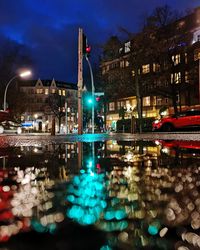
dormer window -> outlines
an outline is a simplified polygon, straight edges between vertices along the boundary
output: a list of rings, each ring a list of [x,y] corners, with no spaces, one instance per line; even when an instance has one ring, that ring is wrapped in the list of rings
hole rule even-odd
[[[43,94],[43,89],[42,88],[38,88],[37,90],[36,88],[36,93],[39,94]]]
[[[130,41],[125,43],[124,52],[126,53],[130,52],[130,49],[131,45]]]
[[[198,30],[197,31],[193,33],[193,39],[192,43],[195,43],[200,41],[200,29]]]

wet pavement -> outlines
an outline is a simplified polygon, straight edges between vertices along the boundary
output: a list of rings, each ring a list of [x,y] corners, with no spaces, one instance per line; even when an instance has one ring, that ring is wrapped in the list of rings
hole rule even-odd
[[[98,249],[102,250],[117,249],[161,249],[165,250],[178,249],[200,249],[200,141],[198,141],[198,134],[183,134],[168,135],[168,140],[163,139],[164,134],[160,135],[154,134],[152,139],[146,137],[141,140],[141,136],[128,134],[124,135],[85,135],[80,138],[74,135],[66,137],[62,136],[0,136],[0,250],[35,249]],[[191,140],[192,135],[197,140]],[[187,136],[187,140],[182,140]],[[174,140],[169,137],[173,136]]]

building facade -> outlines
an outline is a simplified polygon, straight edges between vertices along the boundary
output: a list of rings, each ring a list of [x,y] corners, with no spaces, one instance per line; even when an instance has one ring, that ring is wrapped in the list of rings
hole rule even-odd
[[[75,84],[71,84],[54,80],[45,80],[37,79],[39,80],[20,81],[18,85],[19,90],[25,94],[24,106],[26,106],[26,110],[21,117],[21,121],[23,125],[25,130],[29,131],[42,132],[51,132],[51,131],[55,123],[55,132],[66,133],[73,132],[73,130],[77,128],[77,88]]]
[[[116,53],[112,53],[112,58],[104,57],[103,55],[100,66],[102,78],[106,85],[104,86],[110,86],[119,85],[118,96],[109,93],[110,89],[105,87],[105,92],[109,97],[107,111],[107,126],[113,126],[119,118],[119,110],[123,107],[127,112],[125,117],[129,118],[130,114],[137,117],[137,101],[139,97],[141,101],[142,117],[157,117],[161,108],[166,107],[169,114],[173,113],[176,105],[178,111],[191,108],[200,108],[200,16],[200,7],[189,14],[174,22],[152,32],[148,32],[144,31],[134,37],[130,40],[115,46]],[[145,40],[145,35],[147,38],[147,42]],[[151,43],[148,43],[151,39]]]

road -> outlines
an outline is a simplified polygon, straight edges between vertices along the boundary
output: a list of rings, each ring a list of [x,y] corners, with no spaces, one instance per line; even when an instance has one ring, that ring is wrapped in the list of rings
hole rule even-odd
[[[26,134],[16,135],[0,134],[0,147],[9,146],[25,145],[26,146],[35,144],[39,144],[60,143],[70,141],[70,142],[75,141],[83,141],[88,142],[92,141],[113,140],[123,141],[142,140],[185,140],[200,141],[200,132],[193,132],[187,133],[189,132],[176,133],[172,132],[168,133],[158,133],[144,133],[140,134],[120,133],[88,134],[79,135],[75,134],[61,135],[52,136],[48,134]]]

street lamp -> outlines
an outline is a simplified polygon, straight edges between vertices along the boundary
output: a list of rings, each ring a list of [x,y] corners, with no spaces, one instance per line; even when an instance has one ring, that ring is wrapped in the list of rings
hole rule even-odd
[[[11,82],[15,79],[19,77],[24,78],[30,75],[31,75],[31,71],[25,71],[21,73],[20,74],[15,76],[10,79],[6,86],[4,94],[4,103],[3,108],[5,112],[6,110],[6,100],[7,90]]]

